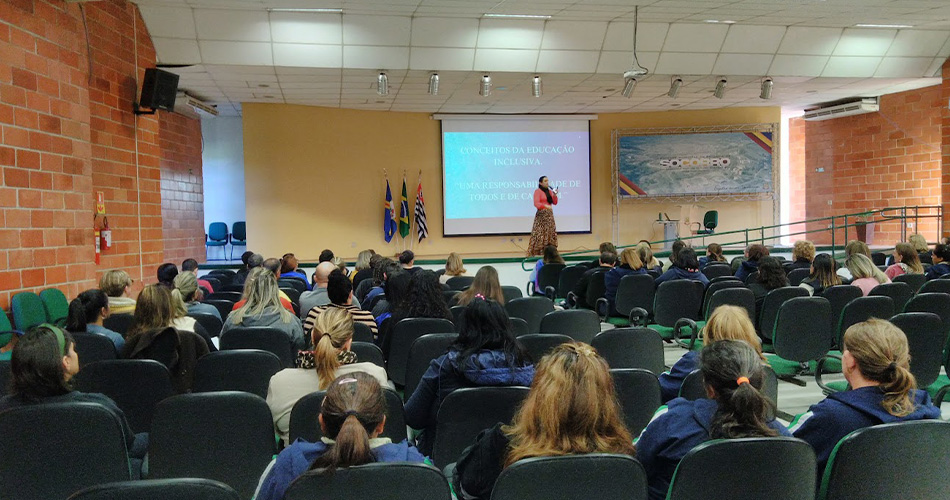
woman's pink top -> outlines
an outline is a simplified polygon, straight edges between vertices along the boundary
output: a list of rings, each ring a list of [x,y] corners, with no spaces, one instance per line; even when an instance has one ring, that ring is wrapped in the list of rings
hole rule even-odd
[[[539,188],[534,192],[534,205],[538,210],[546,208],[551,208],[550,204],[548,204],[546,195],[545,195],[544,191]],[[551,193],[554,206],[558,203],[558,199],[557,194]]]
[[[868,296],[868,295],[872,289],[880,284],[875,278],[861,278],[855,280],[851,282],[851,285],[859,287],[862,291],[864,296]]]

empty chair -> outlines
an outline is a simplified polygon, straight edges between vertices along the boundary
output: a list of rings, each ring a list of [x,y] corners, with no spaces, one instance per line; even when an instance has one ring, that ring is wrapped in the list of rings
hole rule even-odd
[[[222,321],[226,319],[233,309],[235,302],[230,300],[218,299],[220,300],[205,300],[201,302],[213,306],[218,309],[220,316],[221,314]]]
[[[222,286],[220,291],[226,292],[230,292],[243,293],[244,288],[244,284],[235,284],[230,284]]]
[[[297,288],[281,286],[280,289],[288,298],[291,302],[299,305],[299,301],[301,293]]]
[[[868,296],[889,296],[894,302],[894,310],[898,312],[903,310],[906,304],[913,296],[915,292],[906,283],[895,282],[891,283],[886,283],[875,286],[869,293]]]
[[[707,278],[711,280],[722,277],[732,277],[734,274],[730,265],[725,263],[715,263],[713,264],[709,264],[704,267],[702,271]]]
[[[222,254],[220,259],[212,259],[208,258],[207,260],[226,260],[225,248],[229,241],[229,236],[227,224],[223,222],[212,222],[209,226],[208,232],[206,235],[206,257],[209,250],[214,247],[220,247],[222,250]]]
[[[220,481],[235,489],[243,499],[252,497],[262,473],[276,451],[272,418],[266,402],[258,396],[244,392],[216,392],[210,393],[177,395],[164,400],[157,406],[149,439],[149,478],[202,478]]]
[[[505,308],[509,316],[524,319],[528,325],[528,333],[540,333],[541,319],[548,313],[554,311],[554,305],[552,300],[546,297],[525,297],[510,301],[505,303]]]
[[[297,276],[289,276],[287,277],[282,277],[278,279],[278,284],[280,288],[291,288],[296,290],[298,297],[303,292],[307,291],[307,284],[304,280]]]
[[[844,308],[841,313],[835,333],[834,340],[836,346],[840,347],[843,333],[851,326],[873,317],[883,319],[889,319],[895,313],[894,302],[890,297],[884,296],[867,296],[857,298],[848,303]]]
[[[714,440],[699,445],[686,454],[677,467],[667,499],[672,500],[695,500],[719,498],[743,499],[798,500],[813,500],[816,477],[816,462],[815,453],[807,443],[790,437],[758,437]],[[736,470],[755,471],[738,481],[734,475]]]
[[[321,474],[316,471],[308,472],[298,478],[287,490],[284,499],[289,500],[336,500],[346,498],[362,499],[381,498],[388,500],[451,500],[452,496],[447,480],[439,470],[427,464],[411,463],[372,463],[355,467],[337,469],[331,474]]]
[[[517,298],[522,298],[523,294],[520,288],[513,286],[507,285],[503,285],[502,290],[503,296],[506,303]]]
[[[720,290],[728,288],[747,288],[737,279],[729,279],[727,280],[722,280],[710,283],[710,284],[706,289],[703,301],[702,312],[703,317],[707,317],[708,304],[714,294]],[[754,315],[749,317],[754,320]]]
[[[474,280],[474,276],[453,276],[447,280],[446,284],[450,290],[459,291],[465,290],[467,288],[472,284]]]
[[[920,293],[916,295],[906,304],[903,312],[927,312],[936,314],[942,319],[944,331],[950,331],[950,295],[939,293]]]
[[[595,336],[591,344],[613,369],[639,368],[648,370],[657,376],[665,370],[663,342],[658,333],[648,328],[617,328],[602,332]]]
[[[755,318],[756,312],[756,308],[755,295],[753,291],[744,287],[735,287],[717,290],[709,299],[706,306],[704,319],[708,321],[709,318],[719,306],[730,305],[743,308],[747,313],[750,320]],[[707,291],[707,297],[710,292]]]
[[[0,412],[0,481],[3,491],[3,498],[12,500],[63,499],[81,489],[98,484],[131,480],[130,469],[122,423],[117,415],[103,406],[95,403],[52,403],[39,405],[27,405]]]
[[[904,283],[908,285],[913,293],[917,293],[926,281],[925,275],[919,274],[905,273],[894,278],[892,281],[896,283]]]
[[[234,246],[242,246],[246,248],[247,244],[246,242],[247,238],[246,233],[246,222],[244,221],[233,222],[230,239],[231,249],[230,259],[234,261]]]
[[[681,319],[699,320],[703,298],[704,290],[703,284],[698,281],[681,279],[663,282],[657,288],[654,305],[654,318],[655,324],[650,324],[649,328],[653,329],[659,333],[664,340],[673,339],[676,335],[674,328],[675,324]]]
[[[607,269],[599,269],[590,275],[590,279],[584,300],[587,304],[589,308],[593,308],[600,316],[607,316],[609,313],[609,303],[605,297],[606,291],[605,277],[607,272]]]
[[[950,475],[945,473],[947,457],[950,452],[950,423],[939,421],[915,421],[880,425],[864,428],[851,433],[840,441],[827,465],[818,496],[818,500],[839,500],[865,498],[884,500],[944,498],[950,488]]]
[[[354,322],[353,342],[367,342],[371,343],[374,342],[373,334],[372,330],[368,324],[360,322]]]
[[[831,330],[836,331],[841,314],[844,308],[850,301],[863,296],[861,290],[856,287],[848,285],[835,285],[824,290],[821,295],[830,301],[831,307]]]
[[[189,313],[188,316],[194,318],[198,324],[200,324],[211,337],[219,337],[223,324],[223,322],[215,316],[211,314],[195,313]]]
[[[538,363],[544,355],[545,355],[555,347],[564,343],[572,342],[574,339],[566,335],[556,334],[529,334],[518,337],[518,341],[522,344],[534,364]]]
[[[367,362],[372,363],[380,367],[385,368],[386,366],[382,350],[377,346],[371,342],[359,342],[355,341],[351,343],[351,350],[356,356],[358,362]]]
[[[87,365],[98,361],[113,360],[117,359],[117,354],[114,343],[107,337],[93,333],[81,332],[71,333],[75,342],[74,347],[79,359],[81,369]]]
[[[61,290],[55,288],[49,288],[40,292],[39,296],[43,303],[45,308],[48,321],[59,326],[63,326],[67,317],[69,305],[67,299]]]
[[[205,296],[206,301],[219,300],[227,300],[233,303],[239,302],[242,298],[242,293],[233,291],[221,291],[213,293],[206,297]]]
[[[445,353],[458,337],[456,333],[435,333],[424,335],[415,339],[410,347],[408,356],[404,387],[405,400],[410,397],[432,361]]]
[[[539,457],[520,460],[503,470],[496,482],[491,496],[492,500],[573,500],[586,499],[643,500],[647,499],[647,477],[642,465],[630,456],[614,454],[583,454],[548,457]]]
[[[21,331],[25,331],[35,326],[49,321],[46,313],[46,309],[40,297],[31,292],[21,292],[12,296],[11,300],[11,307],[14,324],[17,329]]]
[[[810,296],[804,288],[798,287],[782,287],[770,291],[766,296],[759,311],[757,311],[758,318],[751,318],[756,326],[762,337],[766,342],[772,342],[772,333],[775,327],[777,315],[782,305],[793,298],[801,298]]]
[[[281,361],[275,354],[266,351],[253,349],[240,349],[238,350],[225,350],[213,352],[199,358],[196,366],[192,391],[196,393],[222,391],[245,391],[266,399],[270,378],[283,368]]]
[[[240,500],[240,496],[230,487],[217,481],[191,478],[187,479],[142,480],[118,482],[98,485],[86,488],[70,496],[68,500],[166,500],[170,499],[179,500]]]
[[[791,286],[798,286],[805,279],[810,275],[810,269],[806,268],[798,268],[800,269],[795,269],[790,272],[787,277]]]
[[[646,370],[640,369],[611,369],[610,372],[614,382],[617,398],[623,411],[626,426],[634,436],[638,435],[647,425],[661,404],[661,392],[659,382],[656,375]]]
[[[566,268],[566,265],[561,263],[548,263],[550,264],[545,264],[538,270],[537,281],[538,288],[533,291],[534,294],[540,294],[547,295],[549,286],[553,289],[553,293],[556,294],[561,271]]]
[[[679,396],[689,400],[693,400],[708,397],[703,380],[702,372],[699,370],[695,370],[686,377],[681,388]],[[763,366],[765,378],[762,389],[763,394],[777,404],[778,388],[778,379],[774,370],[769,366]]]
[[[510,317],[511,329],[515,337],[520,337],[529,334],[529,328],[528,324],[523,318]]]
[[[435,333],[454,333],[456,329],[454,324],[446,319],[438,318],[405,318],[394,326],[391,333],[392,341],[387,366],[390,379],[398,386],[404,386],[410,347],[414,340],[426,334]]]
[[[293,367],[296,354],[292,339],[284,332],[276,328],[258,327],[235,327],[230,329],[221,336],[220,343],[220,350],[243,349],[258,349],[270,352],[278,357],[284,367]]]
[[[596,313],[590,310],[578,309],[571,310],[552,311],[543,316],[539,326],[539,333],[546,334],[560,334],[567,335],[577,341],[584,342],[589,344],[600,331],[600,320]]]
[[[930,280],[924,283],[919,290],[918,293],[932,293],[934,292],[950,294],[950,280]]]
[[[316,391],[302,398],[295,403],[291,411],[289,429],[289,440],[292,444],[296,439],[302,439],[313,443],[318,442],[323,435],[318,420],[323,400],[326,395],[326,391]],[[386,402],[386,421],[384,429],[380,436],[392,439],[395,444],[407,439],[407,431],[402,400],[398,393],[388,388],[382,388]]]
[[[142,359],[131,360],[127,359],[118,359],[97,362],[87,365],[75,376],[76,390],[89,393],[101,393],[112,399],[125,415],[134,433],[149,432],[157,404],[166,398],[172,396],[175,392],[168,369],[158,361]]]
[[[452,392],[443,400],[438,412],[434,448],[431,457],[436,466],[441,468],[456,460],[464,449],[471,444],[482,430],[492,427],[499,422],[510,422],[519,406],[529,392],[528,387],[478,387],[458,389]]]
[[[656,289],[654,278],[647,274],[631,274],[621,278],[616,294],[615,305],[616,312],[623,316],[622,321],[618,322],[613,318],[608,318],[609,322],[625,326],[631,322],[630,313],[635,308],[641,308],[651,315],[653,311]]]
[[[771,335],[773,348],[775,353],[766,355],[772,368],[778,377],[791,382],[797,382],[793,377],[803,371],[805,367],[801,364],[823,358],[831,348],[833,336],[828,326],[831,310],[829,301],[822,297],[795,297],[784,302],[778,312]]]
[[[566,298],[569,292],[573,290],[582,277],[589,269],[586,265],[580,264],[565,267],[560,273],[558,281],[556,296],[559,298]]]

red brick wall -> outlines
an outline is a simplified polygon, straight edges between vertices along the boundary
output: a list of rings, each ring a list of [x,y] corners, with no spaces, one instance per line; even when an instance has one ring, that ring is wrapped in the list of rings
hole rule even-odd
[[[941,228],[942,236],[946,236],[950,235],[950,222],[947,218],[948,210],[950,210],[950,58],[944,64],[942,68],[942,98],[940,103],[941,117],[941,145],[942,161],[941,188],[943,212],[945,215],[943,221],[943,227]]]
[[[135,116],[131,109],[144,68],[155,65],[155,51],[135,5],[121,0],[69,4],[56,0],[5,0],[0,3],[0,165],[3,175],[0,198],[0,307],[8,308],[11,294],[56,285],[70,297],[96,283],[100,272],[112,268],[123,268],[137,279],[136,289],[140,289],[142,280],[154,281],[154,269],[164,258],[160,160],[164,155],[159,139],[162,132],[157,116]],[[103,253],[101,266],[94,265],[93,223],[94,192],[104,191],[114,247]],[[190,142],[200,144],[200,129],[192,124]],[[83,12],[89,32],[84,31]]]
[[[789,167],[789,190],[790,208],[789,221],[798,221],[807,219],[806,204],[805,171],[806,162],[805,157],[805,144],[804,140],[805,128],[805,121],[798,119],[794,119],[789,121]],[[807,230],[804,224],[789,226],[788,232],[799,232]],[[793,236],[793,240],[810,238],[805,235]]]
[[[882,96],[880,112],[816,122],[805,122],[800,119],[793,120],[791,144],[804,144],[805,210],[807,218],[818,218],[889,207],[921,205],[941,205],[942,199],[939,181],[941,174],[941,119],[943,103],[942,85],[917,90]],[[873,245],[891,245],[900,240],[901,228],[898,222],[876,223]],[[937,236],[937,224],[935,219],[921,219],[911,232],[921,232],[932,242]],[[830,233],[811,237],[816,242],[831,243]],[[835,234],[836,244],[845,241],[844,231]],[[827,227],[827,222],[809,224],[809,229]],[[847,239],[856,238],[855,229],[850,229]],[[797,168],[793,157],[793,170]],[[800,130],[804,123],[804,135]]]
[[[203,205],[201,126],[199,120],[189,118],[176,114],[162,113],[160,117],[160,127],[162,212],[164,243],[164,260],[180,264],[185,258],[194,258],[202,262],[205,255]]]

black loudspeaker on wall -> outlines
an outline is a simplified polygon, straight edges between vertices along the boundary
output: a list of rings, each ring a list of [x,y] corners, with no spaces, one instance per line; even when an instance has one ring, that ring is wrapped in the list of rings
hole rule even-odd
[[[142,86],[140,106],[153,109],[152,113],[156,110],[163,110],[172,111],[174,108],[177,94],[179,75],[156,68],[147,68],[145,74]],[[151,114],[148,112],[142,112],[136,111],[140,113]]]

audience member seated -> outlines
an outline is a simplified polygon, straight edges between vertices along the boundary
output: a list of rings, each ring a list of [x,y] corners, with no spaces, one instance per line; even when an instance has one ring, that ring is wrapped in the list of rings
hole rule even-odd
[[[311,290],[312,286],[305,273],[298,269],[299,264],[298,260],[293,253],[286,253],[280,260],[280,277],[286,277],[297,278],[305,284],[308,291]]]
[[[654,256],[650,242],[642,240],[637,244],[636,248],[641,261],[648,272],[654,272],[658,275],[663,273],[662,265]]]
[[[386,320],[400,307],[406,308],[404,303],[408,298],[409,283],[411,278],[411,274],[400,269],[396,269],[391,275],[387,275],[384,294],[377,302],[373,308],[372,313],[378,326],[380,327],[380,332]]]
[[[348,270],[344,259],[336,255],[330,262],[341,272],[348,277],[350,274],[349,268]]]
[[[173,279],[180,273],[176,265],[172,263],[162,263],[157,269],[158,284],[164,286],[170,290],[173,288]]]
[[[271,271],[263,268],[255,268],[251,272],[245,285],[245,304],[231,312],[223,324],[221,336],[234,327],[266,327],[275,328],[284,332],[295,349],[305,349],[308,343],[304,337],[300,320],[283,306],[279,297],[277,279]]]
[[[902,274],[924,274],[924,269],[920,261],[918,254],[910,243],[902,242],[896,245],[892,256],[895,263],[890,266],[884,271],[888,278],[893,279]]]
[[[480,268],[476,273],[473,281],[470,287],[456,295],[456,305],[461,306],[466,306],[479,296],[484,299],[491,299],[503,305],[505,303],[504,296],[497,271],[493,266],[486,265]]]
[[[474,444],[464,451],[456,466],[454,489],[460,499],[490,499],[495,481],[504,469],[522,459],[537,457],[595,453],[613,453],[633,456],[636,452],[630,432],[625,426],[608,365],[589,345],[581,343],[564,343],[540,360],[529,394],[515,415],[510,425],[499,424],[480,433]]]
[[[594,305],[590,304],[586,301],[586,295],[592,278],[595,273],[599,271],[610,272],[616,264],[617,256],[614,252],[606,251],[602,253],[597,261],[598,265],[590,268],[589,270],[585,271],[572,290],[575,298],[574,307],[589,309],[593,309]],[[628,248],[625,252],[632,249]]]
[[[427,453],[432,449],[437,413],[443,399],[456,389],[467,387],[492,386],[529,386],[534,376],[535,369],[527,353],[513,335],[509,319],[503,307],[495,301],[477,298],[465,307],[458,338],[445,354],[433,360],[405,406],[406,425],[422,431],[416,441],[420,449]]]
[[[184,332],[192,332],[198,334],[206,341],[209,351],[216,351],[217,349],[213,342],[209,333],[195,318],[188,316],[189,312],[183,296],[183,291],[176,286],[171,291],[172,314],[174,319],[171,325],[177,330]],[[194,276],[190,273],[183,273],[176,276],[173,286],[177,284],[180,276],[182,277],[181,282],[183,289],[188,291],[197,286]]]
[[[676,258],[680,251],[690,246],[684,241],[678,239],[673,242],[671,246],[670,261],[670,268],[675,264]]]
[[[126,335],[126,342],[120,357],[131,359],[153,359],[161,362],[168,367],[174,385],[180,394],[190,391],[197,359],[210,352],[208,340],[191,331],[180,331],[173,326],[175,319],[174,305],[171,293],[163,285],[150,285],[145,287],[139,295],[132,323]]]
[[[298,367],[283,369],[271,378],[268,389],[267,402],[271,410],[277,432],[284,442],[288,443],[291,410],[296,402],[305,395],[318,391],[327,389],[336,377],[355,372],[366,372],[384,385],[388,384],[386,370],[370,362],[358,362],[354,353],[350,350],[352,342],[354,324],[352,315],[345,309],[333,308],[324,312],[317,317],[311,333],[311,340],[315,346],[313,351],[305,351],[298,359]]]
[[[304,334],[309,336],[318,316],[329,309],[341,309],[349,311],[354,321],[368,326],[371,330],[375,339],[378,334],[377,324],[371,312],[363,310],[355,304],[350,280],[340,271],[335,269],[330,274],[327,281],[326,292],[330,302],[325,305],[315,306],[309,310],[303,325]]]
[[[735,276],[744,282],[749,275],[757,271],[760,259],[770,254],[768,248],[761,244],[751,244],[744,251],[745,260],[741,262],[739,267],[735,274]]]
[[[108,270],[103,275],[99,283],[99,288],[108,296],[109,308],[111,314],[132,314],[135,309],[135,299],[131,298],[131,289],[133,281],[125,271],[119,270]]]
[[[950,273],[950,263],[946,262],[950,259],[950,246],[942,243],[936,245],[932,253],[932,260],[933,264],[926,274],[926,278],[929,280],[938,278],[946,274]]]
[[[397,262],[387,258],[383,258],[374,270],[373,287],[365,294],[365,298],[358,301],[368,307],[372,305],[373,299],[385,292],[386,283],[391,276],[397,273],[405,272]]]
[[[765,374],[759,353],[746,342],[737,340],[720,340],[705,347],[700,354],[700,367],[709,399],[688,400],[681,398],[674,399],[659,409],[653,419],[643,431],[637,443],[637,458],[646,470],[649,486],[649,499],[654,500],[665,500],[676,468],[682,458],[697,445],[712,439],[723,439],[790,435],[786,428],[776,420],[774,404],[760,392],[763,386]]]
[[[305,318],[314,307],[326,305],[330,303],[327,288],[329,275],[337,268],[330,262],[321,262],[317,266],[314,272],[314,283],[311,290],[302,293],[298,299],[298,303],[300,307],[301,317]],[[361,302],[356,301],[357,308]]]
[[[811,296],[821,296],[826,289],[834,286],[842,284],[842,280],[835,271],[835,263],[831,256],[826,253],[815,255],[815,259],[812,262],[811,271],[808,277],[803,280],[799,286],[807,290]]]
[[[615,306],[617,291],[622,278],[629,275],[638,274],[647,274],[647,270],[640,259],[639,254],[636,249],[632,247],[628,247],[622,251],[619,257],[620,264],[608,270],[604,276],[605,292],[604,297],[608,300],[610,314],[616,316]],[[593,308],[594,304],[589,304],[589,308]],[[587,282],[589,287],[590,278],[589,276]]]
[[[377,255],[375,251],[371,249],[361,251],[358,255],[355,266],[354,271],[350,276],[352,283],[356,289],[363,280],[372,278],[373,274],[373,267],[372,263],[373,257]]]
[[[208,314],[214,316],[223,321],[217,308],[209,304],[206,304],[198,301],[198,296],[201,292],[198,288],[199,283],[193,274],[189,272],[182,272],[173,280],[174,286],[173,296],[176,292],[186,307],[187,314]]]
[[[414,267],[414,263],[415,257],[414,253],[410,250],[405,250],[398,255],[398,259],[400,266],[408,272],[413,273],[419,270],[418,268]]]
[[[717,243],[710,243],[706,248],[706,256],[700,257],[699,262],[700,266],[700,270],[702,270],[708,265],[712,263],[724,263],[728,264],[728,260],[723,255],[723,250],[721,245]]]
[[[805,240],[801,240],[794,243],[792,251],[792,261],[784,266],[786,273],[796,269],[810,269],[811,263],[814,259],[816,254],[816,249],[814,244],[810,241]]]
[[[596,268],[600,266],[601,262],[599,256],[605,252],[611,252],[616,256],[618,253],[616,247],[613,243],[609,242],[602,242],[599,246],[598,251],[598,257],[585,264],[591,268]]]
[[[453,317],[446,304],[438,278],[433,271],[421,269],[417,272],[411,273],[406,294],[404,299],[390,305],[391,316],[383,322],[377,318],[380,327],[380,340],[384,354],[388,360],[392,337],[392,331],[397,323],[403,319],[410,318],[443,318],[453,322]]]
[[[255,496],[256,500],[283,500],[286,491],[293,481],[307,471],[318,471],[322,474],[332,474],[336,469],[376,462],[428,462],[427,458],[405,440],[399,443],[392,443],[390,439],[379,437],[386,425],[386,403],[380,383],[371,376],[361,372],[340,375],[328,385],[318,420],[311,425],[319,425],[324,436],[321,442],[315,443],[298,440],[283,450],[265,471]],[[379,485],[383,488],[393,485]]]
[[[699,271],[699,264],[694,250],[690,247],[686,247],[679,251],[670,269],[655,280],[657,286],[666,281],[670,281],[680,279],[685,279],[696,280],[702,282],[704,287],[709,286],[709,280],[703,273]]]
[[[457,252],[452,252],[447,256],[445,267],[445,272],[438,277],[441,284],[447,283],[450,278],[458,276],[465,276],[467,272],[464,266],[462,257]]]
[[[929,263],[934,264],[931,260],[932,255],[927,241],[925,237],[918,233],[916,233],[908,237],[908,241],[918,253],[919,258],[922,263]]]
[[[781,262],[775,257],[767,256],[760,259],[758,267],[758,276],[748,286],[753,292],[755,297],[756,311],[757,318],[762,309],[762,305],[769,292],[778,288],[790,286]],[[771,337],[771,332],[768,332],[768,336]]]
[[[762,352],[759,338],[745,308],[731,305],[720,305],[712,314],[702,331],[704,347],[722,340],[733,340],[744,341],[754,348],[762,362],[767,365],[767,360]],[[669,372],[661,374],[659,378],[662,395],[662,400],[664,404],[677,397],[683,382],[690,373],[699,368],[699,360],[700,350],[686,352],[673,366]]]
[[[199,278],[197,272],[198,272],[199,264],[195,259],[190,258],[183,261],[181,267],[181,272],[183,273],[187,272],[195,275],[199,287],[203,287],[211,293],[216,293],[211,283],[206,280]]]
[[[862,254],[871,259],[870,250],[866,243],[858,240],[851,240],[846,244],[845,251],[845,259],[856,253]],[[843,280],[850,282],[853,278],[853,277],[849,269],[845,266],[841,266],[836,272]]]
[[[335,256],[333,252],[329,249],[325,249],[321,251],[321,252],[318,258],[318,263],[328,262],[332,262]]]
[[[811,406],[807,412],[795,418],[790,428],[793,435],[811,444],[817,455],[818,477],[820,481],[828,460],[838,442],[851,432],[870,426],[894,422],[941,418],[940,410],[932,404],[929,394],[917,388],[915,379],[909,368],[910,355],[907,338],[901,330],[888,321],[875,318],[849,327],[843,337],[842,371],[851,389],[834,393],[818,403]]]
[[[148,433],[134,434],[131,429],[122,410],[108,397],[102,394],[78,392],[72,389],[72,379],[79,372],[80,366],[73,339],[70,333],[47,323],[31,329],[22,336],[13,351],[11,362],[11,381],[8,395],[0,398],[0,411],[28,405],[59,403],[97,403],[117,416],[121,424],[129,456],[133,478],[139,478],[143,458],[147,452]],[[94,460],[96,457],[74,457],[80,460]],[[53,436],[58,439],[69,440],[70,436]],[[43,433],[44,429],[36,429],[37,434]]]
[[[538,279],[539,277],[539,272],[542,266],[548,264],[565,264],[564,260],[559,253],[557,247],[553,245],[548,245],[544,247],[542,258],[537,261],[531,274],[529,280],[533,282],[535,287],[534,294],[537,295],[544,295],[544,290],[540,287]]]
[[[243,285],[246,280],[250,270],[261,265],[263,261],[263,257],[250,251],[247,251],[243,253],[241,258],[243,265],[236,273],[233,283],[236,284]]]
[[[881,270],[874,265],[870,258],[861,253],[855,253],[846,259],[845,264],[853,278],[851,285],[859,287],[862,291],[863,295],[867,296],[872,289],[880,284],[892,282]]]
[[[279,270],[279,259],[267,259],[262,261],[261,265],[253,268],[247,277],[248,281],[252,275],[258,275],[254,270],[260,268],[264,272],[270,273],[275,279],[275,284],[280,277]],[[296,314],[292,303],[286,293],[279,289],[279,284],[276,291],[280,304],[288,311],[293,314]],[[231,310],[236,310],[241,308],[248,302],[249,290],[245,280],[245,287],[241,300],[234,304]],[[253,263],[256,259],[252,259]]]
[[[83,292],[70,302],[66,324],[66,329],[71,332],[87,332],[101,335],[110,339],[114,344],[117,352],[121,352],[125,342],[122,335],[103,326],[103,320],[110,315],[108,297],[100,289],[91,289]]]

